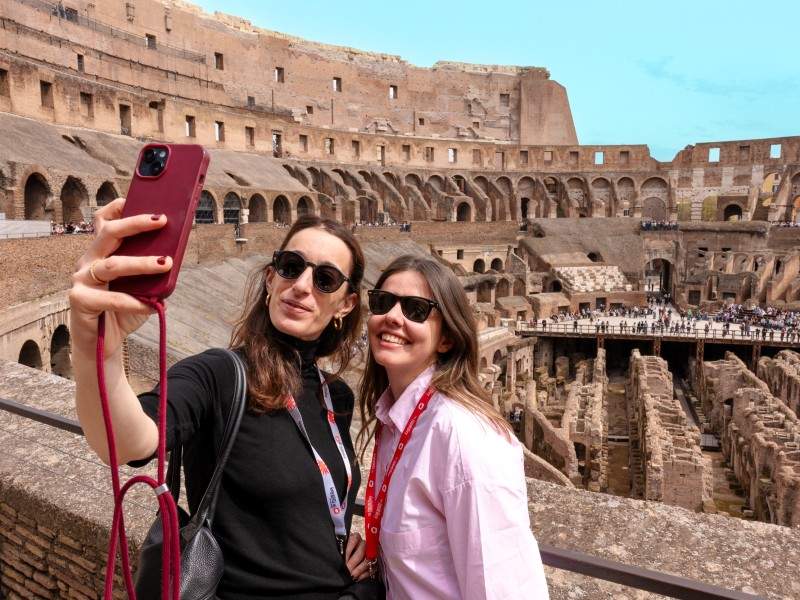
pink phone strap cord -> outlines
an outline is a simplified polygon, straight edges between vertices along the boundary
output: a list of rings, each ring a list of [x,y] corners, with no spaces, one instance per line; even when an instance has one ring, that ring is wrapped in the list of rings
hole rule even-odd
[[[154,308],[159,315],[159,408],[157,464],[157,481],[147,475],[136,475],[121,486],[115,440],[105,380],[104,359],[105,313],[99,315],[96,354],[97,378],[107,438],[114,502],[114,512],[110,536],[105,577],[104,600],[112,600],[113,582],[118,540],[120,545],[122,564],[122,572],[128,596],[132,600],[136,600],[129,560],[129,553],[122,508],[125,493],[136,483],[146,483],[156,492],[162,523],[163,538],[162,561],[162,600],[180,600],[180,544],[177,509],[174,499],[165,482],[167,381],[166,336],[166,326],[165,305],[158,299],[138,298],[143,302]]]

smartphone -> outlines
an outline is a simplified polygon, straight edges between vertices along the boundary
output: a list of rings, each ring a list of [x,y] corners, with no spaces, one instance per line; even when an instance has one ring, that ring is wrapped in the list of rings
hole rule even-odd
[[[172,256],[173,264],[171,270],[163,274],[121,277],[112,281],[109,285],[110,290],[128,293],[137,297],[163,300],[171,294],[175,287],[200,195],[202,191],[210,158],[208,153],[202,146],[159,143],[151,143],[141,148],[122,214],[122,218],[142,214],[165,214],[168,222],[163,228],[126,237],[114,254],[124,256]]]

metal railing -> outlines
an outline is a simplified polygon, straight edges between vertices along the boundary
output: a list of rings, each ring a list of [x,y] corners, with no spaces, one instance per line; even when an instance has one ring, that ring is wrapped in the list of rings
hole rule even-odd
[[[569,571],[629,587],[683,600],[763,600],[761,596],[722,588],[690,579],[605,559],[579,551],[559,548],[544,544],[538,544],[543,564],[557,569]],[[46,411],[30,407],[11,400],[0,398],[0,411],[8,412],[79,435],[83,435],[83,430],[77,421]],[[358,498],[354,507],[354,514],[363,517],[364,510],[363,498]]]
[[[716,328],[710,328],[708,332],[702,328],[680,331],[670,331],[666,328],[650,328],[650,321],[646,330],[637,331],[635,326],[631,325],[624,327],[618,324],[603,326],[595,324],[575,324],[575,322],[547,322],[544,326],[540,321],[534,324],[519,322],[515,325],[516,331],[544,335],[575,336],[583,337],[610,336],[625,338],[636,338],[651,339],[658,338],[667,340],[692,341],[755,343],[778,345],[790,347],[800,347],[800,330],[781,339],[780,331],[766,329],[766,336],[762,332],[762,328],[752,329],[747,333],[741,329],[733,329],[725,333]]]
[[[82,15],[73,9],[67,8],[61,3],[55,3],[42,0],[15,0],[18,2],[40,11],[45,12],[60,19],[91,29],[96,32],[127,41],[158,52],[193,62],[205,64],[207,59],[204,54],[159,42],[148,42],[148,38],[112,26],[92,18]]]

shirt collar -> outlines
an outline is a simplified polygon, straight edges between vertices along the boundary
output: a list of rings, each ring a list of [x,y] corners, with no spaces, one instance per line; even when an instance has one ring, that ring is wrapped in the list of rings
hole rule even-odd
[[[400,431],[404,429],[418,400],[429,386],[435,370],[435,365],[431,365],[417,376],[407,387],[394,403],[391,388],[387,388],[379,398],[376,404],[376,418],[385,425],[391,424]]]

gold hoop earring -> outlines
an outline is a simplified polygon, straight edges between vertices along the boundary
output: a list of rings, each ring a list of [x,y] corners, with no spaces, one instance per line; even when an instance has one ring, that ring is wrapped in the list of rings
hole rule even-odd
[[[270,296],[270,292],[268,288],[267,290],[265,302],[265,306],[267,307],[267,309],[269,308]]]
[[[334,318],[334,326],[335,330],[339,331],[342,329],[343,321],[341,316],[338,316]]]

